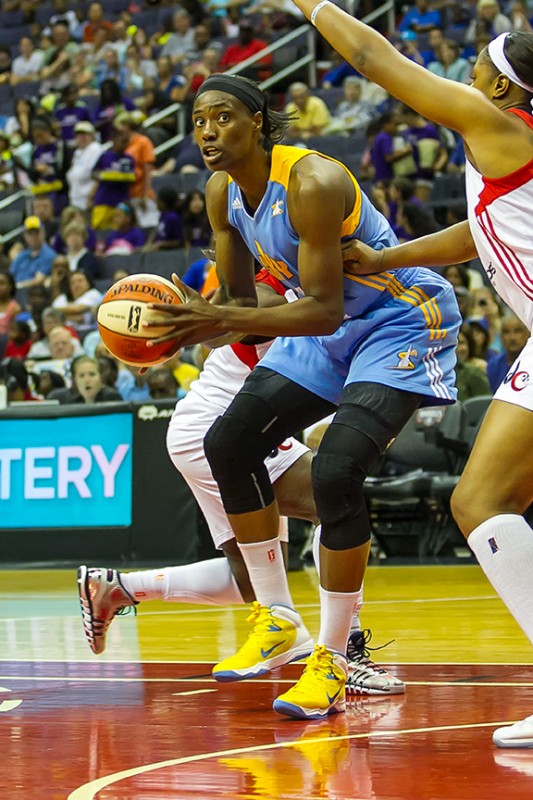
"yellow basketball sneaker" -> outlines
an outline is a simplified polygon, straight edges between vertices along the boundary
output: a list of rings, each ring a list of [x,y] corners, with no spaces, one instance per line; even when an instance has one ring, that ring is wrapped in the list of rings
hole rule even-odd
[[[252,604],[252,612],[246,621],[254,627],[246,641],[236,654],[222,661],[213,668],[213,677],[220,682],[236,681],[259,676],[275,668],[307,656],[312,652],[314,643],[298,612],[286,606],[278,605],[267,607],[256,601]]]
[[[283,715],[298,719],[321,719],[331,714],[342,712],[346,710],[345,691],[345,686],[347,678],[347,661],[343,655],[330,651],[323,645],[317,645],[307,664],[305,669],[297,683],[285,693],[279,696],[273,703],[274,710]]]

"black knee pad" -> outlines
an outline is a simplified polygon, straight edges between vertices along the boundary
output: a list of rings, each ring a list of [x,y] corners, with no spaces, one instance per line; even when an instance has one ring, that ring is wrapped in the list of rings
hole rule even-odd
[[[226,513],[236,514],[259,510],[274,502],[274,493],[264,461],[272,449],[271,440],[260,430],[256,430],[248,424],[247,420],[233,413],[227,413],[219,417],[208,431],[204,439],[204,451],[214,477],[218,484]]]
[[[313,486],[318,516],[322,524],[321,543],[330,550],[342,550],[356,547],[370,541],[370,527],[363,492],[363,485],[366,475],[355,456],[319,451],[313,460],[312,472]]]
[[[366,382],[351,384],[344,390],[340,407],[333,422],[326,432],[313,462],[313,486],[318,515],[322,523],[321,543],[331,550],[342,550],[362,545],[369,541],[371,530],[363,490],[364,481],[391,440],[396,436],[420,402],[419,396],[380,384]]]
[[[254,443],[256,436],[254,432],[250,430],[244,421],[232,414],[225,414],[217,419],[208,431],[204,439],[204,450],[215,480],[219,483],[227,475],[244,475],[258,469],[266,456],[261,453],[260,440]]]

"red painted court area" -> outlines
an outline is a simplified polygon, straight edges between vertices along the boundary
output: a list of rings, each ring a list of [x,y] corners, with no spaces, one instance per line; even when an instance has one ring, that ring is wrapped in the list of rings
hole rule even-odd
[[[353,699],[347,713],[319,723],[295,722],[276,715],[271,709],[272,700],[301,672],[301,666],[290,665],[264,679],[220,686],[210,678],[210,665],[193,663],[39,662],[4,661],[0,666],[0,744],[3,797],[13,800],[163,800],[167,798],[303,800],[493,800],[530,800],[533,796],[533,751],[498,751],[491,743],[492,729],[502,723],[522,718],[532,704],[531,667],[516,665],[390,665],[390,669],[408,684],[406,696]]]

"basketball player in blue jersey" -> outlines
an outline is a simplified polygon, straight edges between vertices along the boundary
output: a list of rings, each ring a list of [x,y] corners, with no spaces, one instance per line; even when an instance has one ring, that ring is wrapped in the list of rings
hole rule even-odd
[[[363,494],[364,480],[382,453],[419,406],[451,404],[456,398],[453,369],[460,317],[451,285],[430,269],[399,270],[374,276],[344,275],[341,243],[355,237],[378,249],[397,242],[390,226],[362,193],[354,177],[342,164],[316,152],[278,145],[289,120],[286,115],[268,110],[265,96],[254,83],[238,76],[212,75],[200,87],[193,106],[193,129],[207,167],[213,171],[206,190],[208,214],[216,237],[216,261],[221,290],[216,304],[210,304],[176,280],[189,302],[171,310],[154,304],[169,332],[159,340],[177,338],[184,345],[236,334],[278,337],[225,412],[209,430],[203,444],[259,603],[250,619],[254,627],[242,649],[214,667],[213,676],[221,682],[250,678],[308,654],[309,637],[290,595],[278,538],[279,514],[264,460],[285,438],[336,411],[313,462],[313,491],[322,528],[320,551],[321,624],[318,642],[298,683],[274,701],[274,710],[293,718],[316,719],[345,710],[346,647],[353,608],[358,603],[370,545],[370,527]],[[254,258],[299,296],[296,302],[271,308],[257,308],[253,266]]]

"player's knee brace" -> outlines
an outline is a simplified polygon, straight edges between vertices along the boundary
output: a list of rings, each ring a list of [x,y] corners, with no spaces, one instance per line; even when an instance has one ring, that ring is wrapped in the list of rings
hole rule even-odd
[[[214,477],[218,484],[226,513],[238,514],[261,509],[273,502],[274,494],[264,461],[272,449],[270,442],[258,431],[254,430],[247,422],[230,412],[218,418],[207,433],[204,440],[204,451]]]
[[[364,471],[358,463],[356,456],[320,452],[314,457],[312,470],[313,486],[318,516],[322,524],[321,543],[330,550],[341,550],[353,548],[366,543],[370,538],[370,527],[363,492],[363,484],[366,476]]]

